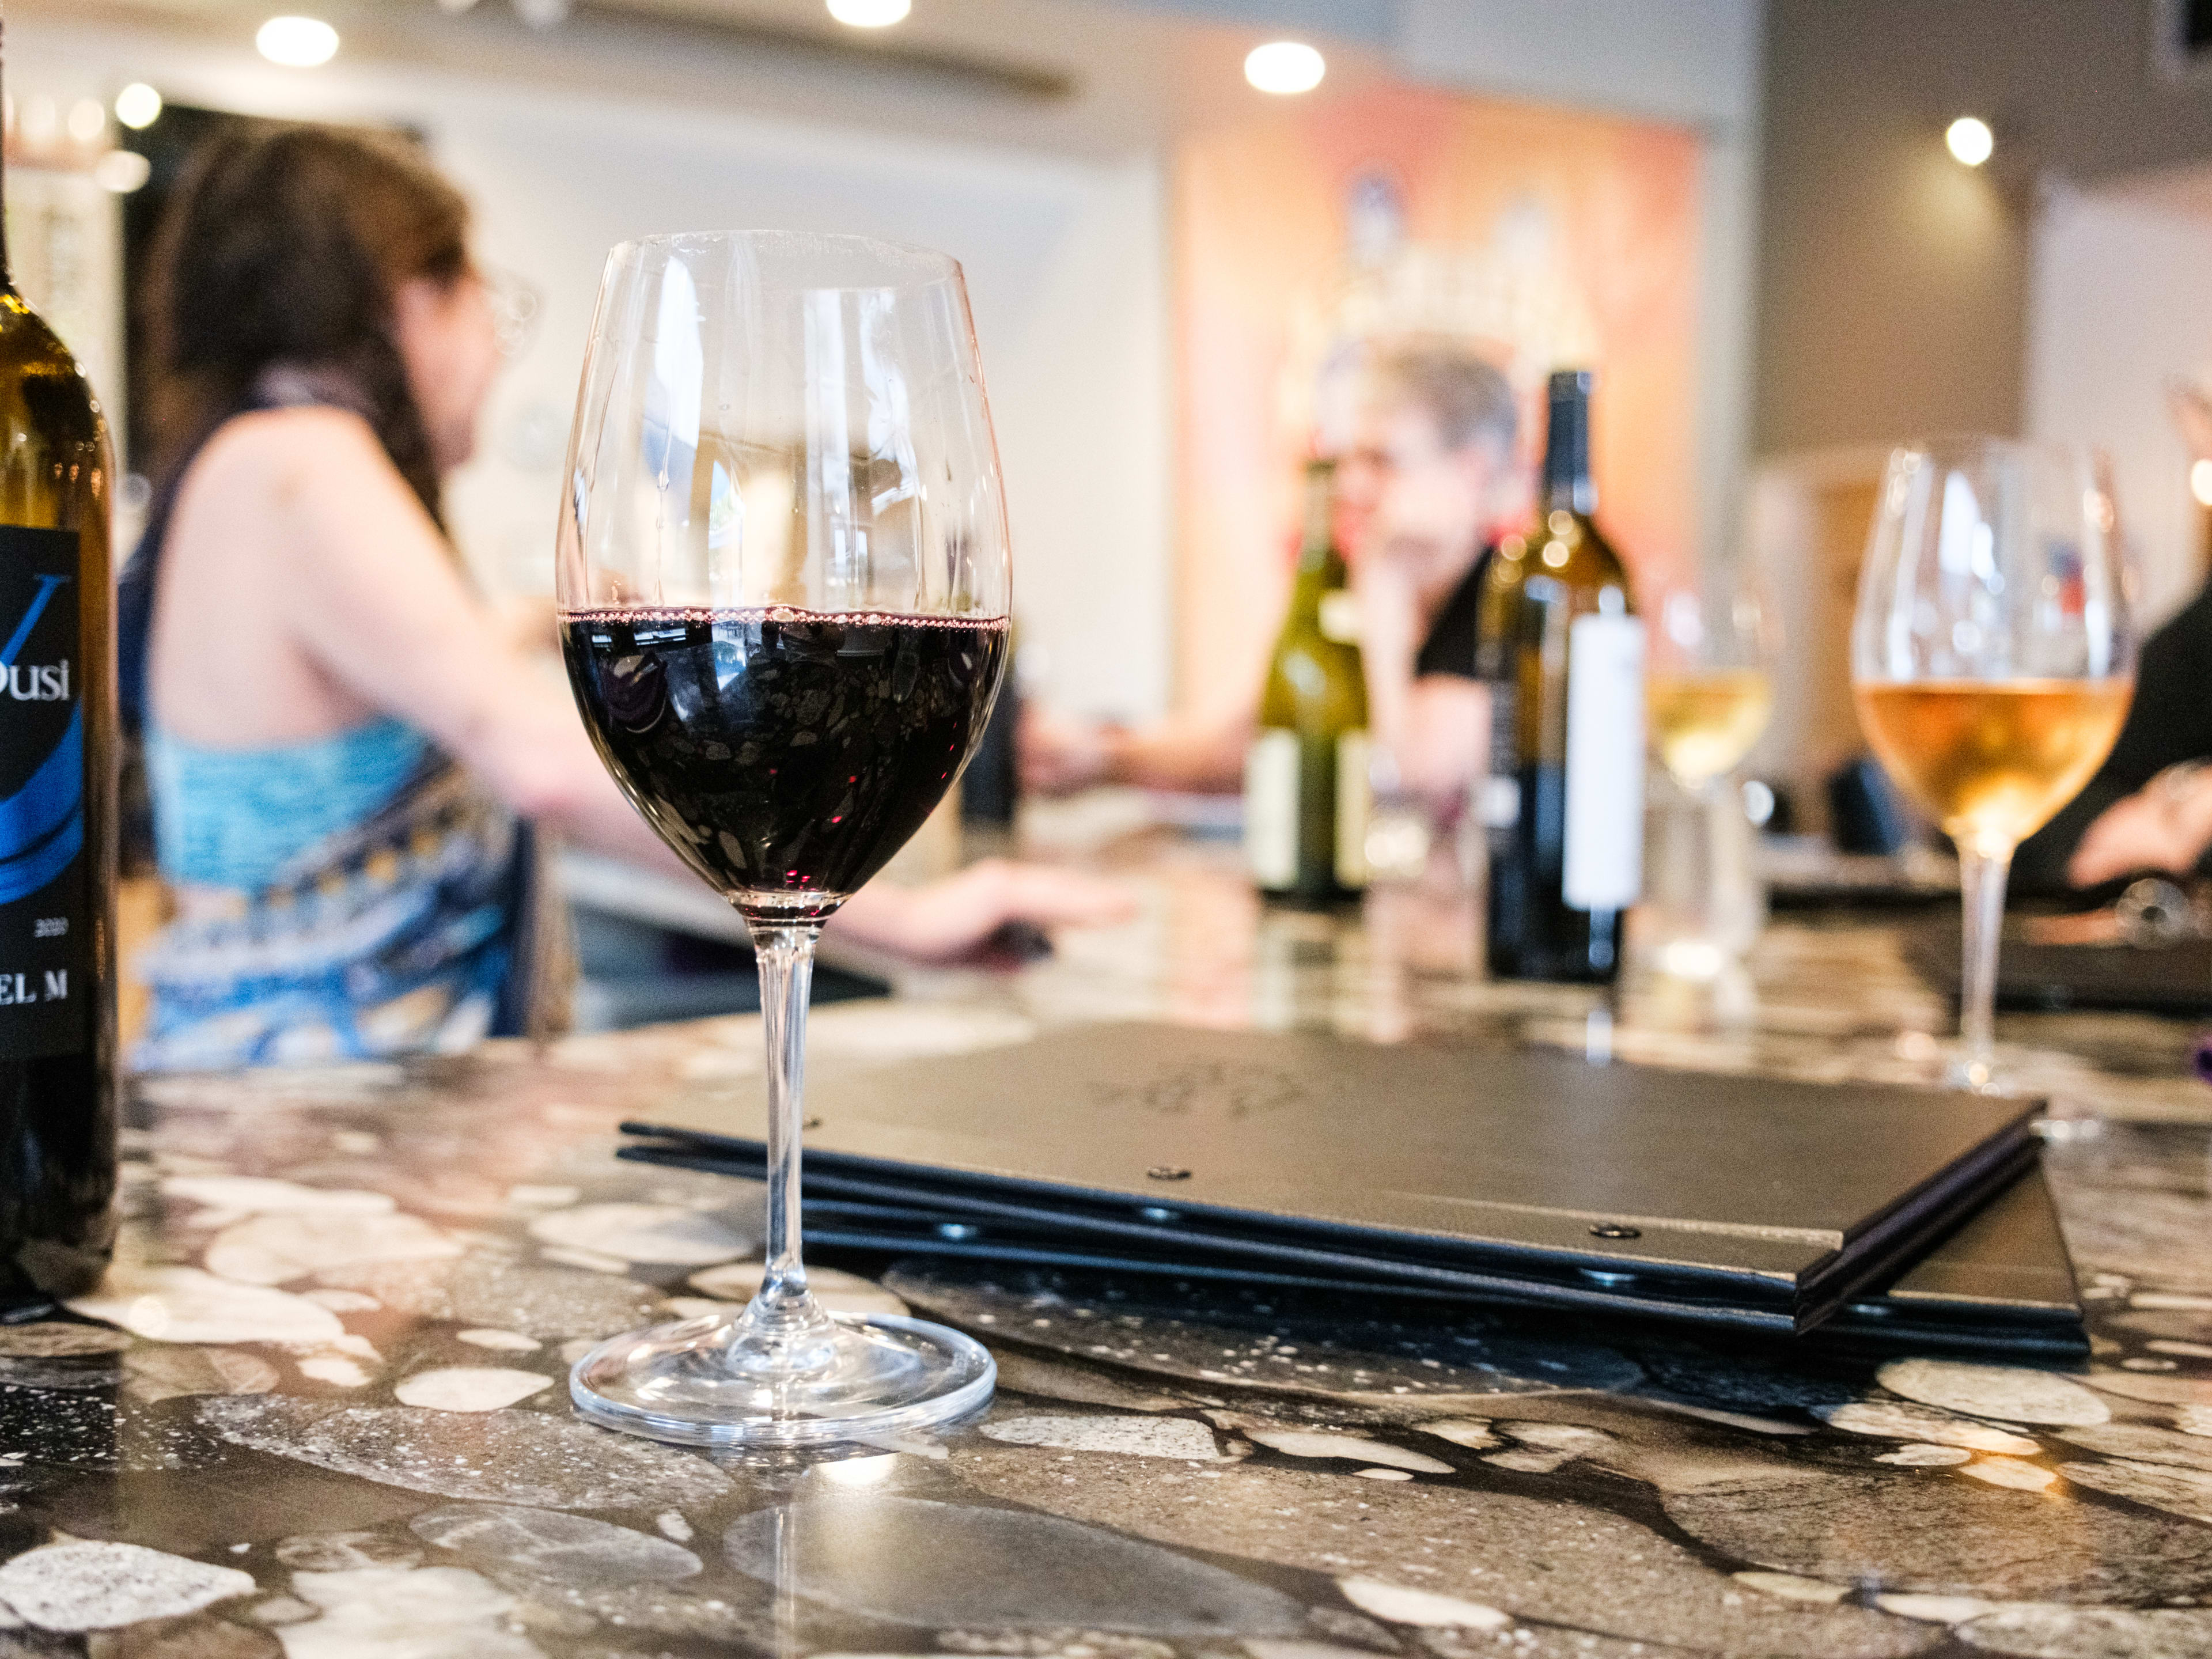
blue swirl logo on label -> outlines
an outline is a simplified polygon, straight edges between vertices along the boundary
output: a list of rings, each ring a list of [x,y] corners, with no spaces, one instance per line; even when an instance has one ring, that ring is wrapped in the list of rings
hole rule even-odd
[[[0,905],[40,890],[68,868],[82,848],[84,830],[84,738],[82,705],[74,708],[64,734],[25,782],[0,803]],[[23,702],[58,701],[69,698],[70,664],[19,665],[17,659],[60,587],[70,579],[52,574],[36,576],[37,590],[0,653],[0,694]]]

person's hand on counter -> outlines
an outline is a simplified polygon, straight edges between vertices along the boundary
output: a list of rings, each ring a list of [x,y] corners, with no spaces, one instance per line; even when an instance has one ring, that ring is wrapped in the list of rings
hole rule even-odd
[[[2192,872],[2212,843],[2212,765],[2191,761],[2166,769],[2139,791],[2116,802],[2094,820],[2069,861],[2067,878],[2076,887],[2088,887],[2138,872],[2158,871],[2182,877]]]
[[[1046,931],[1063,927],[1109,925],[1127,920],[1136,908],[1130,894],[1118,884],[1071,870],[994,859],[983,860],[923,887],[907,889],[871,884],[848,900],[829,924],[830,937],[919,963],[946,963],[970,957],[986,949],[1003,930],[1019,925]]]
[[[1231,793],[1241,788],[1245,753],[1256,720],[1256,698],[1251,702],[1204,714],[1175,715],[1141,728],[1078,720],[1032,706],[1024,710],[1017,743],[1024,790],[1040,795],[1067,795],[1094,786],[1115,784],[1179,793]]]
[[[1027,792],[1047,796],[1064,795],[1115,781],[1114,752],[1120,729],[1106,723],[1077,719],[1032,705],[1024,708],[1017,739],[1022,787]]]

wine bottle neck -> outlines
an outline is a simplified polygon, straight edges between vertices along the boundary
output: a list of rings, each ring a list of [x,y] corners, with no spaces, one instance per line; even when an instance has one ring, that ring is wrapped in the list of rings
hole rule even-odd
[[[1548,434],[1543,476],[1543,495],[1546,511],[1565,510],[1586,515],[1595,513],[1596,495],[1591,470],[1589,403],[1586,386],[1576,384],[1586,376],[1556,376],[1550,402]]]
[[[9,264],[5,230],[5,210],[0,210],[0,291],[13,290],[11,270]],[[0,15],[0,88],[4,88],[4,15]],[[0,140],[0,198],[4,198],[5,140]]]
[[[1322,463],[1309,468],[1306,480],[1304,519],[1299,563],[1301,570],[1316,571],[1324,566],[1334,548],[1333,469]]]

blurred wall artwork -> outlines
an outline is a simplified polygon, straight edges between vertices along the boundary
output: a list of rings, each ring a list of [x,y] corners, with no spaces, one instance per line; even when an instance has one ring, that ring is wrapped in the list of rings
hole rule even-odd
[[[1297,462],[1347,443],[1366,364],[1395,338],[1455,336],[1505,371],[1523,401],[1523,460],[1540,459],[1544,379],[1553,368],[1577,364],[1598,371],[1594,446],[1601,516],[1640,583],[1686,568],[1694,558],[1696,294],[1699,245],[1699,139],[1686,128],[1395,87],[1368,88],[1330,101],[1262,112],[1247,122],[1188,137],[1176,154],[1172,208],[1178,423],[1176,702],[1186,708],[1214,708],[1250,694],[1284,601],[1294,541]]]

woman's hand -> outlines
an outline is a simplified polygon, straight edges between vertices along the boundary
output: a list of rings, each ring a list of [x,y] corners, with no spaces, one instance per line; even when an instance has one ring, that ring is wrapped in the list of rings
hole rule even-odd
[[[1025,708],[1018,741],[1022,787],[1032,794],[1067,795],[1097,785],[1116,784],[1169,792],[1201,793],[1230,793],[1241,787],[1245,755],[1257,720],[1257,697],[1212,714],[1176,715],[1135,731],[1114,724],[1082,722],[1034,708]]]
[[[1048,796],[1069,794],[1113,780],[1114,728],[1099,723],[1078,720],[1032,705],[1024,707],[1016,739],[1021,787],[1027,792]]]
[[[2142,789],[2110,806],[2091,823],[2068,864],[2068,879],[2076,887],[2088,887],[2137,872],[2159,871],[2178,876],[2189,875],[2212,844],[2212,770],[2201,763],[2186,763],[2162,772]]]
[[[921,888],[906,889],[871,884],[849,899],[830,924],[832,936],[920,963],[946,963],[973,956],[1012,923],[1042,929],[1073,926],[1102,926],[1126,921],[1135,910],[1133,900],[1123,887],[1095,877],[1060,868],[993,859],[983,860]]]

